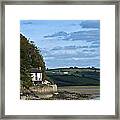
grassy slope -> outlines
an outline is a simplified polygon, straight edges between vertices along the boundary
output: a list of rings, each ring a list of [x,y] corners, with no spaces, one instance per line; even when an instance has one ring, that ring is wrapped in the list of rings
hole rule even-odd
[[[81,69],[83,70],[79,69],[55,69],[53,70],[49,70],[49,72],[47,72],[47,76],[53,81],[55,81],[53,82],[59,86],[99,86],[100,84],[100,74],[99,72],[91,71],[86,71],[86,69]],[[70,74],[61,74],[63,70],[65,71],[69,71]],[[60,70],[60,73],[56,73],[59,71]],[[53,71],[54,73],[54,74],[52,73]],[[77,70],[77,74],[76,72]]]

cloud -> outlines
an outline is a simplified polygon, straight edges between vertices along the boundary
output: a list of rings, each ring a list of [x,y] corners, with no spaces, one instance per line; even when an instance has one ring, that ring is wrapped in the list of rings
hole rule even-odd
[[[47,61],[51,60],[55,60],[55,57],[51,56],[48,56],[44,57],[44,60]]]
[[[84,49],[83,52],[89,52],[89,50],[88,49]]]
[[[99,41],[95,41],[91,43],[94,45],[99,45],[101,43]]]
[[[63,46],[65,47],[57,46],[52,48],[51,51],[64,50],[75,50],[83,48],[87,48],[90,47],[86,45],[82,46],[78,46],[73,45],[69,46]]]
[[[74,50],[82,48],[88,48],[88,46],[77,46],[73,45],[75,46],[66,46],[65,45],[64,50]]]
[[[99,50],[96,50],[96,48],[100,47],[99,46],[95,46],[91,45],[90,47],[86,45],[87,46],[82,45],[84,46],[78,46],[72,45],[74,46],[70,45],[72,46],[62,46],[64,47],[59,46],[53,47],[53,48],[49,50],[45,49],[41,50],[43,56],[48,59],[50,58],[51,60],[51,58],[54,59],[52,58],[57,59],[67,59],[71,58],[69,59],[74,58],[90,58],[99,57]],[[90,48],[94,48],[94,49],[90,49]]]
[[[43,55],[45,61],[47,66],[50,67],[54,68],[58,66],[60,67],[61,65],[61,67],[64,66],[62,67],[69,66],[92,66],[96,65],[94,66],[99,66],[99,58],[100,56],[98,51],[97,53],[95,47],[94,49],[86,48],[89,46],[78,46],[72,45],[70,46],[57,46],[50,50],[44,49],[43,48],[43,52],[46,52]],[[78,48],[82,48],[83,51],[80,51],[79,52]],[[88,51],[86,52],[82,52],[84,51]]]
[[[67,36],[68,34],[66,32],[62,31],[55,33],[51,35],[44,36],[44,38],[53,37],[54,37]]]
[[[82,28],[100,28],[100,21],[98,20],[86,20],[81,22],[80,26],[82,26]]]
[[[91,53],[93,52],[86,53],[74,51],[62,51],[60,52],[51,52],[48,54],[44,55],[45,58],[48,57],[46,58],[50,57],[54,57],[56,59],[62,59],[75,58],[90,58],[99,57],[99,53]]]
[[[52,50],[62,50],[64,48],[60,46],[57,46],[51,49]]]
[[[82,40],[89,42],[94,41],[98,41],[100,37],[100,33],[99,32],[101,31],[97,30],[89,30],[85,31],[79,31],[67,33],[63,31],[61,32],[56,33],[51,35],[44,36],[44,38],[55,38],[51,40],[64,40],[68,41],[69,40],[73,41]]]
[[[95,52],[97,50],[94,49],[92,49],[88,51],[92,52]]]
[[[89,66],[93,67],[91,66],[95,67],[99,67],[100,66],[100,62],[99,59],[95,58],[96,59],[78,59],[72,58],[74,59],[68,59],[70,60],[66,59],[68,60],[64,59],[59,60],[59,59],[54,60],[52,59],[48,61],[46,61],[47,66],[50,68],[55,68],[59,66],[60,67],[67,67],[74,66],[87,67],[85,66],[91,67]]]
[[[101,46],[97,45],[93,45],[89,46],[89,48],[99,48]]]
[[[79,24],[72,23],[70,24],[68,25],[70,26],[77,26]]]
[[[99,39],[99,30],[90,30],[88,31],[80,31],[69,33],[71,34],[64,39],[68,40],[82,40],[93,41],[97,39]]]
[[[87,52],[91,53],[92,52],[96,52],[96,49],[83,49],[82,52]]]

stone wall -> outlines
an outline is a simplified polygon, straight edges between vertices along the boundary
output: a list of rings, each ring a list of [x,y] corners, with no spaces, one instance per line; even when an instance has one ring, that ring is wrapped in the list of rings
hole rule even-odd
[[[33,92],[40,94],[53,93],[57,92],[57,85],[47,85],[43,86],[34,86],[30,88]]]

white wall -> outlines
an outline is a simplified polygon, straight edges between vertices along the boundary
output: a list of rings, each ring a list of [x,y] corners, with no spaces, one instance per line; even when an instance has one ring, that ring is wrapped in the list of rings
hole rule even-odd
[[[38,75],[41,81],[42,81],[42,73],[39,73]]]
[[[42,73],[37,73],[37,80],[38,82],[40,80],[41,82],[42,78]],[[33,78],[32,77],[32,81],[36,81],[35,75],[36,73],[31,73]]]

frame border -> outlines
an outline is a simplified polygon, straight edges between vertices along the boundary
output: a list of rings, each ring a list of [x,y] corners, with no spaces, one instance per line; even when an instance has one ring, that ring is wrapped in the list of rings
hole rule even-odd
[[[2,8],[1,19],[1,51],[0,56],[1,60],[0,67],[1,72],[0,77],[1,81],[0,82],[0,88],[1,86],[0,93],[0,119],[119,119],[119,98],[119,61],[119,36],[120,38],[119,33],[120,33],[119,30],[120,25],[119,23],[120,1],[118,0],[91,0],[93,1],[89,0],[64,0],[66,1],[60,0],[46,0],[44,1],[2,1],[1,8]],[[5,5],[115,5],[115,115],[5,115]]]

